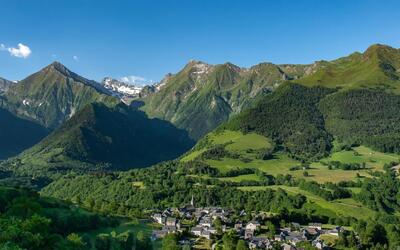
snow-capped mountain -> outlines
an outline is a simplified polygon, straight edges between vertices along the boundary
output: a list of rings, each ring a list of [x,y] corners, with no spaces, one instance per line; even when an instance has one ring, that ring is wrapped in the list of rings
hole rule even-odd
[[[112,92],[116,97],[118,97],[124,101],[128,100],[129,99],[138,97],[139,94],[143,88],[143,87],[125,83],[109,77],[107,77],[103,79],[102,84],[105,88]]]

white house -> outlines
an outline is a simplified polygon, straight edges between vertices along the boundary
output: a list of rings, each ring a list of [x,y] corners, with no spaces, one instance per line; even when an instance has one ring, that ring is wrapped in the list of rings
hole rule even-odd
[[[255,231],[259,229],[260,227],[261,226],[259,222],[255,221],[249,221],[251,222],[247,223],[246,228],[246,230],[250,230]]]
[[[154,221],[160,224],[164,224],[165,222],[165,216],[164,218],[161,214],[157,213],[159,214],[155,214],[151,217],[155,220]]]
[[[191,233],[196,236],[201,236],[202,230],[202,228],[200,227],[194,227],[191,229]]]

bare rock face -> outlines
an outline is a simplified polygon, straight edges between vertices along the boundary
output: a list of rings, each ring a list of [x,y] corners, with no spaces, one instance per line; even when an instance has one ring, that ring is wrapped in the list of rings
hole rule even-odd
[[[2,78],[0,78],[0,93],[5,92],[7,92],[11,85],[15,84],[17,82],[13,82]]]

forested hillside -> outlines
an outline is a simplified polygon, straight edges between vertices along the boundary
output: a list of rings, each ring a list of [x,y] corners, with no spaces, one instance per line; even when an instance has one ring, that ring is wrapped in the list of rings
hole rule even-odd
[[[90,242],[80,236],[79,234],[100,228],[106,226],[115,226],[119,224],[118,220],[111,217],[106,218],[77,208],[69,203],[59,201],[54,199],[42,198],[36,192],[23,189],[19,189],[4,187],[0,186],[0,249],[32,249],[36,250],[49,249],[69,249],[73,250],[90,248]],[[126,234],[125,238],[121,237],[121,243],[125,244],[129,237],[134,237]]]
[[[25,149],[30,147],[37,143],[49,133],[48,129],[38,124],[31,121],[25,120],[15,116],[8,111],[0,108],[0,159],[5,159],[9,157],[13,156],[21,152]]]
[[[289,153],[292,157],[304,160],[311,160],[323,157],[328,154],[331,148],[332,136],[326,132],[323,115],[318,108],[318,102],[333,91],[319,87],[309,88],[293,84],[286,84],[278,89],[271,95],[266,97],[262,100],[253,108],[246,111],[234,118],[225,125],[218,129],[242,130],[245,134],[252,131],[270,138],[276,143],[283,146],[283,149]]]
[[[51,176],[72,171],[84,172],[98,170],[106,170],[125,169],[148,166],[158,162],[175,158],[190,148],[193,144],[185,131],[177,129],[167,122],[156,119],[150,119],[142,112],[133,110],[124,104],[120,104],[113,107],[108,107],[103,104],[97,103],[88,105],[67,121],[60,127],[38,144],[17,156],[3,163],[2,167],[18,175]]]

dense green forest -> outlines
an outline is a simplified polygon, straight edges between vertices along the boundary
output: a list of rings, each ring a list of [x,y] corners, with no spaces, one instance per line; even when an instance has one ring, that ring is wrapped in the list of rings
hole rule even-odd
[[[288,83],[283,85],[267,97],[263,98],[255,107],[243,112],[218,128],[218,130],[228,129],[233,130],[240,130],[246,133],[254,131],[272,139],[294,158],[306,161],[312,161],[323,157],[330,153],[333,139],[337,139],[341,143],[345,145],[365,145],[382,152],[400,152],[400,139],[399,135],[400,129],[400,97],[382,90],[370,89],[354,89],[341,91],[319,87],[305,87],[300,85]]]
[[[235,130],[239,129],[245,132],[255,131],[260,134],[273,139],[278,145],[282,145],[287,152],[292,156],[303,160],[316,159],[320,158],[327,154],[331,147],[332,137],[325,131],[323,115],[319,110],[317,105],[320,100],[333,91],[328,89],[317,87],[309,88],[294,84],[285,84],[273,93],[269,98],[265,98],[257,104],[255,108],[249,109],[233,119],[221,128]]]
[[[388,93],[382,90],[362,89],[335,93],[325,98],[320,102],[319,106],[324,116],[327,131],[348,145],[357,144],[367,145],[379,151],[400,153],[400,140],[399,136],[400,128],[400,96]]]
[[[14,188],[0,186],[0,249],[5,250],[20,250],[24,249],[41,250],[77,250],[81,249],[106,250],[111,250],[152,249],[152,247],[149,236],[142,231],[138,231],[134,233],[130,230],[119,233],[112,231],[108,234],[102,233],[103,234],[96,233],[98,229],[107,228],[116,228],[121,225],[124,219],[117,217],[113,217],[109,215],[100,215],[83,209],[75,204],[50,198],[41,197],[37,192],[28,189]]]

